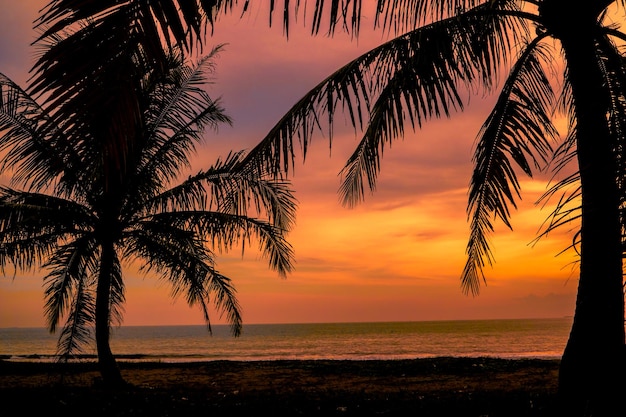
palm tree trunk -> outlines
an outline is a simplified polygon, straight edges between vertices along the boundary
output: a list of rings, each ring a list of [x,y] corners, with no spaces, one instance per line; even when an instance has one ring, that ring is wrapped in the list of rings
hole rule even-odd
[[[114,260],[114,246],[112,242],[108,242],[102,245],[101,264],[97,288],[96,301],[96,315],[95,320],[96,342],[99,368],[103,383],[107,387],[115,387],[125,384],[110,347],[110,305],[111,279]]]
[[[569,76],[576,106],[577,128],[577,149],[582,191],[582,207],[580,275],[573,326],[562,359],[559,377],[559,395],[567,407],[569,416],[604,415],[626,415],[623,402],[625,359],[624,309],[621,230],[619,206],[619,190],[616,182],[617,166],[614,141],[611,137],[607,124],[607,114],[609,95],[605,88],[594,41],[594,27],[586,28],[577,23],[570,26],[571,30],[560,32],[560,37],[568,64]]]

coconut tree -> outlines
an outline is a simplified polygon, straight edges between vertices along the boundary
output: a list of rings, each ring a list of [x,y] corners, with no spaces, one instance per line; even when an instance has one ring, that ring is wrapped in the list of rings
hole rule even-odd
[[[12,185],[0,187],[0,267],[3,272],[12,267],[17,271],[28,271],[40,266],[44,272],[46,318],[51,333],[66,319],[57,344],[62,359],[77,352],[92,340],[91,328],[95,327],[95,338],[100,372],[104,383],[112,387],[123,382],[109,343],[110,326],[121,323],[125,294],[123,267],[136,266],[148,275],[158,277],[170,283],[173,296],[183,295],[189,305],[199,306],[209,329],[211,305],[225,315],[234,335],[239,335],[243,323],[232,280],[218,271],[215,257],[241,242],[256,239],[271,268],[284,276],[292,267],[292,249],[284,238],[294,219],[295,201],[286,183],[265,178],[241,164],[244,154],[236,152],[177,183],[176,177],[189,166],[189,157],[203,137],[203,131],[229,121],[218,101],[213,100],[202,88],[213,62],[216,49],[194,67],[184,64],[181,54],[169,56],[165,73],[148,73],[139,82],[141,89],[135,92],[140,112],[139,129],[133,127],[133,146],[125,154],[124,171],[106,165],[98,135],[100,125],[82,124],[80,141],[68,137],[63,125],[53,128],[48,113],[31,97],[5,76],[0,75],[0,149],[4,155],[0,172],[12,175]]]
[[[367,189],[374,190],[383,149],[405,134],[405,125],[416,130],[429,120],[461,111],[467,103],[463,98],[481,90],[497,94],[497,102],[478,134],[468,205],[470,236],[467,248],[468,259],[461,276],[462,289],[466,292],[478,295],[486,266],[494,261],[488,239],[495,219],[511,228],[510,213],[521,193],[518,172],[531,176],[553,157],[556,168],[576,164],[575,173],[559,181],[546,195],[564,193],[544,233],[575,221],[580,223],[572,245],[580,255],[580,276],[574,321],[560,367],[559,390],[570,415],[612,415],[625,407],[620,399],[625,387],[624,306],[622,259],[625,221],[622,206],[625,197],[623,153],[626,93],[626,69],[619,45],[626,37],[606,14],[610,11],[623,12],[626,5],[623,1],[522,1],[500,0],[410,1],[377,2],[377,24],[401,34],[343,66],[304,96],[275,126],[248,158],[265,160],[278,173],[290,169],[292,138],[297,136],[305,148],[324,117],[332,128],[334,113],[348,113],[354,127],[363,131],[362,139],[344,167],[340,193],[346,206],[360,203]],[[560,95],[570,127],[562,142],[551,120],[557,99],[546,68],[565,63],[560,85],[564,86]]]
[[[393,34],[392,39],[342,67],[300,100],[244,161],[281,175],[290,170],[293,137],[298,135],[305,147],[326,112],[330,125],[337,110],[349,113],[355,127],[363,128],[363,139],[343,170],[345,180],[340,190],[347,206],[361,201],[367,188],[374,189],[382,149],[405,132],[405,123],[415,129],[432,118],[446,116],[465,107],[464,92],[488,91],[499,95],[496,105],[479,133],[468,210],[471,232],[467,248],[468,260],[460,281],[465,292],[477,294],[484,279],[483,268],[493,261],[487,239],[495,218],[510,226],[510,208],[514,208],[520,191],[516,167],[529,176],[554,152],[557,168],[569,162],[579,169],[559,183],[550,195],[572,184],[575,190],[561,199],[547,231],[571,219],[581,223],[572,245],[580,252],[580,278],[574,323],[561,365],[559,390],[579,414],[600,406],[623,389],[624,347],[624,306],[622,268],[624,219],[621,210],[623,195],[622,145],[624,112],[624,69],[618,44],[625,38],[617,23],[608,19],[607,11],[622,13],[626,2],[611,0],[481,0],[376,0],[376,24]],[[200,40],[202,21],[213,23],[216,16],[238,3],[246,9],[252,1],[177,1],[139,2],[54,0],[39,21],[48,28],[40,42],[63,36],[63,41],[37,62],[32,85],[35,91],[48,94],[47,108],[58,119],[73,119],[76,125],[100,103],[80,87],[95,75],[115,78],[121,57],[109,44],[119,45],[120,51],[154,51],[138,62],[156,70],[162,67],[163,50],[178,43],[188,50]],[[341,27],[358,33],[362,0],[314,1],[311,31]],[[570,121],[570,132],[560,144],[550,116],[555,97],[544,66],[556,61],[564,63],[562,102]],[[121,87],[112,109],[129,104],[122,113],[111,112],[110,126],[124,125],[133,121],[131,90]],[[279,6],[269,1],[270,10],[284,10],[283,22],[288,29],[289,17],[305,2],[284,0]],[[98,27],[101,34],[91,38],[77,31],[73,37],[64,36],[63,29],[79,23]],[[79,67],[73,66],[71,58],[78,53],[99,50]],[[116,145],[116,160],[124,148],[124,143]],[[502,86],[495,81],[507,78]]]

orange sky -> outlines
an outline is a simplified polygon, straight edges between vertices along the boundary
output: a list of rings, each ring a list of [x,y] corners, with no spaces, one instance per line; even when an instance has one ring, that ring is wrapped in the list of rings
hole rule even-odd
[[[491,241],[497,263],[493,269],[487,269],[488,284],[477,298],[462,294],[459,279],[465,260],[465,248],[469,231],[465,210],[474,140],[494,98],[474,97],[464,113],[428,124],[424,129],[401,140],[385,153],[377,192],[355,209],[344,209],[338,202],[339,171],[358,139],[350,129],[338,129],[330,157],[327,139],[318,134],[306,162],[298,159],[293,183],[299,203],[296,229],[288,236],[296,255],[296,271],[284,280],[268,269],[267,264],[251,251],[230,253],[218,259],[218,270],[234,280],[245,323],[396,321],[453,319],[561,317],[573,314],[577,279],[570,254],[555,257],[571,240],[567,231],[553,235],[534,246],[529,246],[548,211],[533,204],[546,188],[546,181],[522,179],[523,200],[513,218],[514,233],[499,223]],[[296,100],[332,71],[381,41],[381,33],[364,30],[357,43],[345,35],[309,37],[307,29],[294,29],[287,41],[279,27],[267,29],[266,11],[255,11],[241,21],[237,16],[220,21],[209,43],[229,43],[217,60],[216,82],[208,88],[212,96],[221,96],[225,107],[234,120],[234,127],[223,126],[217,134],[211,131],[194,164],[199,170],[230,150],[251,149]],[[186,305],[183,299],[171,300],[168,287],[150,276],[144,277],[126,270],[127,300],[124,324],[202,324],[201,312]],[[28,45],[35,35],[30,25],[46,0],[1,1],[0,71],[24,86],[35,51]],[[44,326],[42,274],[34,273],[22,276],[0,278],[0,327]],[[220,323],[215,314],[212,322]]]

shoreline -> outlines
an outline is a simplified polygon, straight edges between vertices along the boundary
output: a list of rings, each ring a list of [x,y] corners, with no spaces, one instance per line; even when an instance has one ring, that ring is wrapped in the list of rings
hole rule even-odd
[[[302,362],[311,361],[351,361],[360,362],[383,361],[402,361],[425,360],[444,358],[487,358],[507,361],[539,360],[547,361],[560,360],[563,355],[541,355],[507,356],[486,355],[482,356],[457,355],[443,356],[432,355],[426,356],[380,356],[358,357],[354,358],[349,355],[342,357],[309,357],[293,356],[271,357],[222,357],[213,357],[201,355],[172,355],[164,356],[160,355],[138,354],[120,354],[115,356],[117,363],[172,364],[183,364],[217,362],[265,362],[298,361]],[[0,354],[0,362],[11,363],[22,363],[53,364],[58,362],[58,354],[36,354],[4,355]],[[97,363],[97,354],[77,354],[72,356],[67,364]]]
[[[559,359],[504,359],[484,357],[439,357],[433,358],[386,360],[312,360],[216,361],[170,363],[148,362],[119,362],[123,376],[130,385],[127,389],[112,392],[99,389],[96,364],[91,362],[62,364],[0,361],[0,399],[7,410],[15,409],[26,415],[36,410],[28,407],[46,406],[47,415],[133,416],[198,415],[267,415],[282,416],[301,415],[314,416],[337,415],[365,416],[376,415],[396,416],[415,415],[418,410],[420,416],[454,415],[459,416],[547,416],[555,404]]]

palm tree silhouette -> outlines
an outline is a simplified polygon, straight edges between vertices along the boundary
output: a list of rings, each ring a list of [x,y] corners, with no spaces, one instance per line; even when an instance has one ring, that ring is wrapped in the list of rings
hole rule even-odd
[[[99,367],[103,381],[108,387],[124,383],[109,344],[110,325],[121,323],[125,288],[121,266],[134,260],[139,262],[141,270],[169,282],[174,295],[183,295],[189,304],[199,306],[210,331],[209,306],[212,302],[227,318],[234,336],[241,333],[242,320],[232,281],[216,269],[216,254],[226,251],[239,242],[256,239],[271,267],[283,276],[291,270],[293,253],[284,236],[294,221],[295,201],[286,183],[257,176],[258,172],[241,164],[243,152],[232,153],[205,171],[201,171],[179,183],[174,182],[183,169],[188,167],[188,159],[206,128],[230,122],[217,101],[212,100],[202,88],[218,48],[193,67],[185,65],[180,54],[168,57],[166,76],[147,74],[141,82],[142,89],[137,91],[142,118],[131,150],[126,153],[125,171],[107,170],[101,150],[90,125],[84,126],[80,143],[68,138],[62,129],[51,129],[46,112],[26,93],[4,76],[0,76],[0,131],[5,131],[0,142],[0,149],[5,155],[0,172],[13,174],[14,187],[0,187],[0,266],[3,270],[12,265],[18,270],[28,270],[40,264],[48,271],[44,279],[48,328],[54,332],[65,315],[66,320],[58,342],[59,356],[67,358],[92,340],[91,329],[94,325]]]
[[[247,158],[264,160],[276,173],[289,171],[294,137],[298,137],[306,149],[321,120],[329,120],[331,134],[334,113],[347,112],[354,127],[363,131],[362,139],[343,169],[340,191],[344,204],[350,206],[361,202],[367,189],[374,191],[383,149],[405,134],[405,128],[418,129],[423,123],[464,109],[467,97],[478,91],[499,92],[497,102],[480,130],[473,159],[475,166],[470,185],[468,211],[471,232],[467,248],[467,262],[461,276],[462,289],[467,293],[478,294],[486,265],[494,261],[488,239],[496,219],[511,227],[510,213],[521,193],[516,171],[530,175],[550,161],[558,170],[575,163],[579,170],[557,182],[544,198],[563,193],[542,234],[575,221],[580,225],[571,245],[580,255],[580,277],[573,327],[562,359],[559,377],[559,391],[571,415],[612,413],[625,407],[618,401],[625,387],[623,375],[626,370],[622,257],[624,252],[623,233],[626,223],[622,208],[624,198],[624,136],[626,120],[626,68],[618,44],[626,39],[607,15],[609,6],[623,13],[624,1],[518,1],[502,0],[480,1],[377,1],[376,15],[381,26],[403,33],[341,67],[304,96],[272,129]],[[557,100],[547,70],[563,59],[566,65],[562,79],[562,102],[569,120],[569,132],[562,142],[551,119]],[[504,85],[497,83],[505,72]]]
[[[462,275],[462,288],[473,295],[479,292],[484,267],[493,261],[487,238],[495,217],[510,227],[510,209],[515,207],[520,189],[515,169],[529,175],[553,155],[557,168],[570,161],[579,168],[575,174],[564,179],[546,194],[564,193],[546,231],[575,220],[581,223],[572,245],[580,254],[580,277],[574,322],[561,365],[559,391],[572,405],[572,416],[606,405],[609,410],[624,389],[624,302],[622,269],[624,217],[622,213],[623,190],[624,74],[623,56],[617,46],[626,36],[608,19],[607,11],[624,12],[624,1],[508,0],[376,0],[376,24],[399,35],[344,66],[303,97],[244,161],[279,175],[289,172],[293,156],[292,138],[297,134],[306,148],[324,112],[331,122],[336,111],[347,111],[355,127],[364,129],[363,139],[343,170],[344,181],[340,191],[347,206],[361,202],[367,188],[375,188],[382,149],[405,132],[405,123],[415,129],[432,118],[446,116],[465,107],[464,92],[497,91],[499,76],[506,77],[495,107],[479,133],[469,199],[470,238],[467,248],[468,260]],[[55,45],[37,62],[32,88],[49,96],[46,107],[58,121],[67,121],[69,133],[86,119],[106,120],[109,127],[131,125],[137,114],[129,75],[106,103],[107,112],[98,113],[98,93],[86,88],[96,74],[107,85],[118,78],[122,67],[125,74],[161,69],[165,50],[176,44],[188,51],[201,41],[202,22],[214,23],[215,17],[239,2],[245,10],[251,2],[228,0],[189,2],[166,0],[152,2],[130,1],[118,4],[115,0],[90,1],[55,0],[43,14],[40,23],[49,27],[40,40]],[[314,1],[311,30],[319,33],[326,21],[329,33],[341,27],[358,33],[362,6],[361,0]],[[550,115],[555,99],[544,65],[565,60],[562,97],[570,127],[567,137],[553,148],[552,140],[558,140]],[[122,159],[127,142],[113,132],[106,137],[113,150],[111,164]],[[285,0],[280,8],[270,1],[272,11],[283,10],[283,23],[288,29],[291,16],[303,2]],[[79,23],[98,28],[95,33],[77,31],[67,37],[63,31]],[[73,64],[79,55],[83,66]]]

